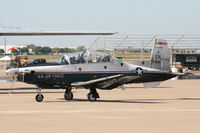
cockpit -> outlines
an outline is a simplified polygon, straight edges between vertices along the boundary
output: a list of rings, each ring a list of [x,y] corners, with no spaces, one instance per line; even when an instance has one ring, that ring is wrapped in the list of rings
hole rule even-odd
[[[107,54],[102,52],[94,51],[90,51],[86,50],[86,51],[75,52],[73,53],[69,53],[61,57],[57,60],[54,62],[62,65],[74,64],[89,63],[106,62],[111,62],[114,58]]]

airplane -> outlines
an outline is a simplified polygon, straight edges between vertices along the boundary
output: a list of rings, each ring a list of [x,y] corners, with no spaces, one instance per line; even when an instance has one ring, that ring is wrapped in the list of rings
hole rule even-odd
[[[68,101],[72,100],[73,98],[72,88],[84,88],[89,90],[87,97],[89,101],[94,102],[100,97],[96,89],[107,90],[111,90],[120,86],[123,90],[125,84],[142,83],[145,85],[157,86],[159,82],[164,81],[170,79],[179,75],[184,75],[181,73],[175,73],[171,71],[169,57],[169,50],[167,45],[167,41],[162,39],[157,39],[155,43],[154,48],[152,52],[151,60],[148,67],[128,62],[124,62],[108,54],[94,50],[86,50],[78,52],[72,53],[68,53],[60,58],[56,61],[52,63],[33,64],[16,68],[10,68],[6,70],[6,73],[13,76],[16,76],[18,80],[29,84],[33,84],[37,86],[38,93],[35,98],[37,102],[42,102],[44,98],[41,91],[43,89],[65,89],[64,98]]]

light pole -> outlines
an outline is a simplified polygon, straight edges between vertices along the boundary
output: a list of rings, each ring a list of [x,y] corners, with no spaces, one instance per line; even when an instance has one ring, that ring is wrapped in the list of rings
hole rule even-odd
[[[4,53],[6,56],[6,49],[7,51],[6,47],[7,41],[5,36],[4,38]]]
[[[4,37],[4,55],[6,55],[6,37]],[[1,22],[0,24],[2,28],[6,28]]]
[[[7,41],[7,40],[5,36],[4,37],[4,53],[6,56],[6,51],[7,47],[6,49]],[[19,29],[21,27],[10,27],[4,26],[0,21],[0,26],[5,29],[6,28],[14,28]]]

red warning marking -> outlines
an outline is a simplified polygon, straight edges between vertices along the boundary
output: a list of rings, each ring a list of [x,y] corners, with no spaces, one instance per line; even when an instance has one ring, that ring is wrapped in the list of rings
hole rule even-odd
[[[157,42],[157,45],[167,45],[167,43],[165,42]]]

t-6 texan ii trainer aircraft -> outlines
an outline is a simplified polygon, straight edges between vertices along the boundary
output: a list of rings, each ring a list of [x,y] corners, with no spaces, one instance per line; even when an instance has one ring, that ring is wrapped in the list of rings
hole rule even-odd
[[[42,102],[44,97],[41,92],[41,89],[65,89],[64,98],[69,101],[73,99],[72,88],[84,88],[90,90],[87,96],[89,101],[96,101],[96,99],[100,97],[96,89],[107,90],[111,90],[118,87],[124,88],[123,84],[142,83],[147,84],[156,82],[164,81],[179,75],[178,73],[172,73],[170,66],[167,42],[164,40],[158,39],[155,43],[149,67],[134,65],[134,63],[130,63],[124,62],[112,56],[102,52],[86,50],[84,51],[67,54],[63,56],[56,61],[52,63],[34,64],[30,64],[26,66],[15,68],[6,69],[6,73],[13,76],[16,76],[18,80],[29,84],[33,84],[38,86],[38,93],[35,98],[37,102]]]

